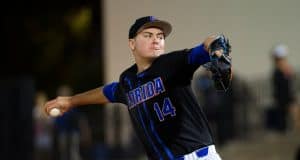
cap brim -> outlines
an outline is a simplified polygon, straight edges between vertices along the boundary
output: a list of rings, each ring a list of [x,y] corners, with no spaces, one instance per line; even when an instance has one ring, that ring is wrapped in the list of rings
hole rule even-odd
[[[164,32],[164,36],[166,37],[171,33],[172,29],[172,27],[170,23],[165,21],[157,20],[155,21],[146,23],[141,27],[140,28],[137,33],[138,33],[147,28],[149,28],[154,27],[159,28]]]

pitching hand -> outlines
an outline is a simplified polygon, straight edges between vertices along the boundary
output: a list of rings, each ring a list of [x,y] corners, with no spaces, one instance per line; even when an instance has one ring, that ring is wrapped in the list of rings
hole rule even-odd
[[[57,98],[47,102],[46,104],[45,102],[44,108],[47,115],[51,115],[50,114],[51,109],[56,108],[60,110],[60,115],[62,115],[66,112],[70,110],[72,108],[71,101],[71,97],[57,97]]]

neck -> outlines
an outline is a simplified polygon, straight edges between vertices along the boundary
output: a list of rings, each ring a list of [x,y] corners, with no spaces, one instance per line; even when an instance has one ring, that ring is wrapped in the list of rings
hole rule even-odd
[[[146,59],[148,60],[144,59],[141,59],[135,58],[136,63],[137,67],[137,73],[141,73],[142,72],[150,67],[154,59]]]

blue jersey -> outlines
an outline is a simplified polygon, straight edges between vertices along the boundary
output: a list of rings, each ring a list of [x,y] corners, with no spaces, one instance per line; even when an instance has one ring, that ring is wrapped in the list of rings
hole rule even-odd
[[[128,106],[128,110],[135,130],[139,138],[144,146],[148,156],[151,159],[175,159],[180,156],[191,152],[202,147],[213,144],[213,139],[208,124],[207,120],[202,109],[198,104],[193,94],[190,86],[193,75],[197,68],[210,60],[208,53],[204,49],[203,44],[194,48],[176,51],[162,55],[155,59],[150,67],[141,73],[137,73],[137,66],[133,65],[122,73],[118,82],[111,83],[104,87],[104,95],[112,102],[122,103]]]

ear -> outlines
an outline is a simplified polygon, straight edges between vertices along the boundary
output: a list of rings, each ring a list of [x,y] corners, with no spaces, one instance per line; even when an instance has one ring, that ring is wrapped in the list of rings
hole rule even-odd
[[[135,50],[135,39],[129,39],[129,44],[128,42],[129,46],[129,47],[132,51]]]

